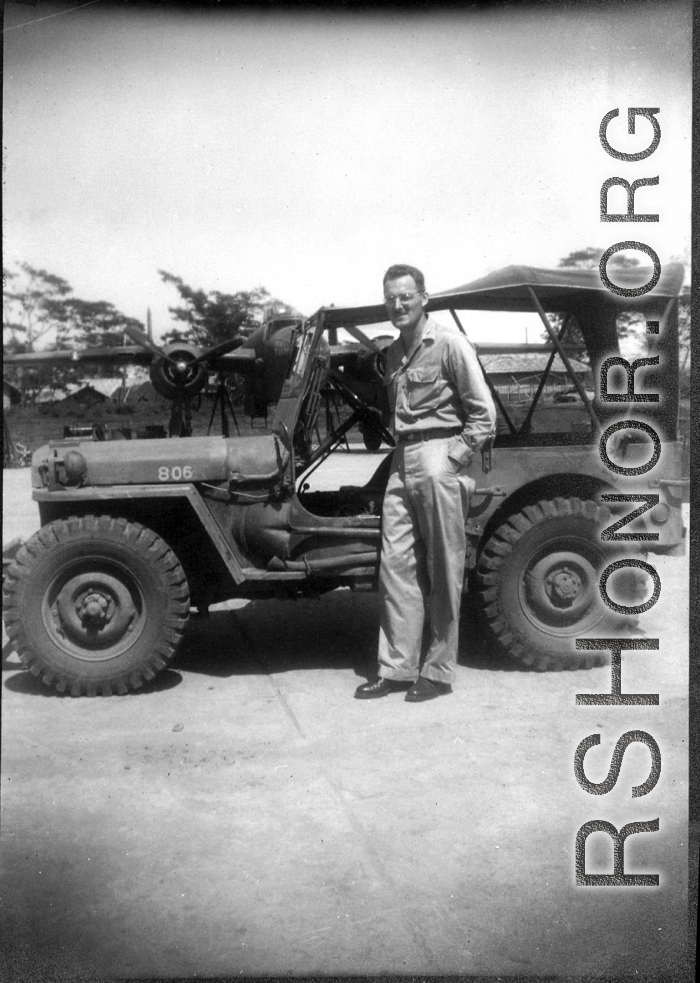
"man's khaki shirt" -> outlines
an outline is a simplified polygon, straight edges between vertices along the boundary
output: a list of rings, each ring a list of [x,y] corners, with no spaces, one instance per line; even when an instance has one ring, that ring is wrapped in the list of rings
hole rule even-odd
[[[450,456],[459,459],[464,466],[488,438],[495,434],[496,410],[473,346],[466,336],[455,327],[440,325],[429,316],[420,338],[406,355],[400,336],[387,350],[387,362],[384,382],[388,389],[389,401],[394,417],[394,434],[439,428],[455,428],[465,447],[455,453],[451,448]]]

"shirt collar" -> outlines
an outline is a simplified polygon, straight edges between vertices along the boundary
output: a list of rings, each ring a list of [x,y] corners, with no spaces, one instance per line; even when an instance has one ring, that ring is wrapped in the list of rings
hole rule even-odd
[[[437,323],[427,314],[427,321],[421,339],[421,343],[426,340],[434,340],[437,327]]]
[[[394,379],[402,369],[406,369],[410,362],[426,341],[433,343],[438,325],[431,317],[427,316],[427,322],[424,328],[419,344],[413,347],[411,351],[408,355],[404,352],[400,337],[395,340],[390,347],[388,355],[387,374],[385,378],[387,383]]]
[[[437,324],[426,314],[426,321],[418,344],[414,344],[407,354],[406,352],[402,360],[406,364],[411,361],[417,351],[422,347],[425,342],[433,343]]]

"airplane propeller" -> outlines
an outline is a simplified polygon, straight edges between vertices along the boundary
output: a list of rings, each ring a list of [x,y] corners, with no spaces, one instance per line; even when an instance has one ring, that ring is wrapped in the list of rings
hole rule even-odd
[[[193,365],[203,362],[208,362],[229,353],[234,350],[240,348],[243,344],[245,339],[242,337],[237,337],[223,342],[212,348],[205,351],[195,358],[190,364]]]
[[[140,346],[156,356],[176,364],[176,360],[172,358],[162,349],[158,346],[143,332],[139,329],[132,326],[124,326],[124,333],[133,341]]]
[[[185,342],[176,342],[163,346],[158,346],[144,333],[137,328],[130,326],[124,330],[133,341],[154,355],[150,368],[151,381],[158,392],[167,398],[174,399],[181,397],[190,398],[202,391],[206,383],[209,369],[217,359],[242,346],[245,339],[241,337],[230,339],[204,351],[197,347]]]
[[[245,339],[238,337],[227,340],[205,351],[186,342],[176,342],[160,347],[140,329],[130,326],[125,330],[130,339],[155,356],[148,369],[151,381],[157,393],[173,401],[169,427],[170,436],[189,436],[191,432],[191,400],[204,390],[210,371],[218,359],[241,347]],[[243,368],[248,361],[255,360],[252,351],[249,357],[241,360],[242,364],[237,368]],[[222,413],[228,407],[232,410],[230,399],[226,398],[222,405]],[[223,400],[221,380],[217,392],[217,400]],[[228,424],[222,419],[222,427],[228,436]]]

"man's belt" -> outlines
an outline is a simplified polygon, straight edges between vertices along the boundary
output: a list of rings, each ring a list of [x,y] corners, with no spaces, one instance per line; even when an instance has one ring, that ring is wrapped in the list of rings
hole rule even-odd
[[[447,428],[430,428],[422,430],[403,432],[396,434],[396,439],[398,443],[404,443],[419,442],[437,439],[443,439],[456,436],[462,432],[461,429]]]

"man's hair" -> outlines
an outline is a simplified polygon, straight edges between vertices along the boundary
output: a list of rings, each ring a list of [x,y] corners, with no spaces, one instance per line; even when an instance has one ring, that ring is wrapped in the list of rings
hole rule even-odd
[[[418,289],[421,293],[425,291],[425,282],[423,273],[417,268],[413,266],[405,264],[394,264],[385,272],[383,280],[384,285],[387,281],[394,280],[404,276],[412,276]]]

